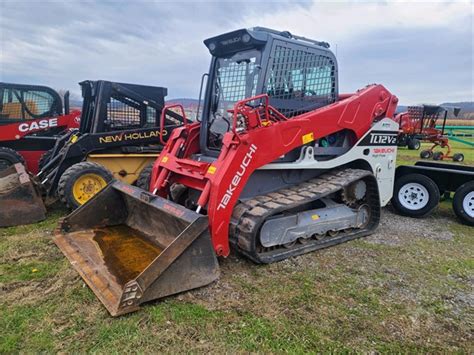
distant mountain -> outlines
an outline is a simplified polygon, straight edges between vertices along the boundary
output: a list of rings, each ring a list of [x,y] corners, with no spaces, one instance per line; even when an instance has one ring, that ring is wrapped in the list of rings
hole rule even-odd
[[[440,104],[443,106],[448,106],[457,107],[461,108],[461,112],[474,112],[474,102],[448,102]]]
[[[199,100],[198,99],[186,98],[178,98],[174,99],[168,100],[165,102],[168,104],[181,104],[186,108],[195,108],[198,106],[199,102]]]
[[[82,99],[71,99],[69,101],[70,103],[70,107],[73,108],[81,109],[82,107]]]
[[[198,105],[199,100],[195,99],[187,98],[176,98],[178,99],[174,99],[168,100],[167,99],[166,104],[181,104],[183,105],[185,109],[196,109]],[[72,108],[81,109],[82,107],[82,98],[70,98],[70,107]]]
[[[408,107],[409,106],[401,105],[397,105],[396,113],[405,112],[407,111]]]
[[[474,102],[470,102],[466,101],[467,102],[447,102],[439,104],[440,106],[444,106],[448,108],[452,108],[457,107],[461,108],[461,110],[458,118],[463,118],[472,119],[474,116]],[[397,108],[396,113],[404,112],[407,111],[408,106],[406,105],[398,105]],[[452,109],[448,111],[448,117],[452,117],[453,115],[452,113]]]
[[[474,102],[470,101],[463,102],[445,102],[440,104],[441,106],[454,107],[461,107],[461,112],[458,118],[472,118],[474,115]],[[187,98],[176,98],[165,101],[168,104],[182,104],[186,110],[196,110],[199,103],[199,99]],[[76,98],[70,100],[70,106],[80,108],[82,107],[82,101]],[[407,111],[408,105],[398,105],[396,112],[398,113]]]
[[[462,113],[467,113],[474,112],[474,102],[470,102],[466,101],[467,102],[449,102],[441,103],[440,106],[455,107],[460,107]],[[180,103],[186,108],[197,107],[199,100],[190,98],[178,98],[172,99],[167,101],[167,103]],[[397,112],[402,112],[407,110],[408,105],[398,105]]]

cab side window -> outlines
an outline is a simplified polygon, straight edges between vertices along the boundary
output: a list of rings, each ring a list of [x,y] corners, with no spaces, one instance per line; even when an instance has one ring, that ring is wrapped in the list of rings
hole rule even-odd
[[[270,59],[270,63],[265,83],[266,87],[266,91],[270,98],[271,103],[284,114],[290,117],[333,103],[336,99],[336,70],[334,61],[329,57],[323,54],[315,53],[302,49],[291,48],[278,45],[274,48],[273,54]]]
[[[50,93],[41,91],[29,90],[20,90],[12,88],[4,88],[3,91],[0,115],[0,119],[25,120],[58,115],[59,113],[55,104],[55,98]]]

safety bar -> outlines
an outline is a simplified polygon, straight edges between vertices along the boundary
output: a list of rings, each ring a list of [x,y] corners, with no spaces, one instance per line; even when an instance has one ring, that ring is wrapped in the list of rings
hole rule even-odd
[[[285,121],[289,119],[273,107],[269,105],[269,98],[268,94],[259,94],[261,95],[254,96],[237,102],[234,107],[233,112],[232,132],[237,136],[238,136],[236,129],[237,121],[239,113],[244,116],[248,115],[243,110],[247,103],[257,100],[262,99],[264,100],[264,114],[266,118],[270,120],[270,111],[276,120]],[[260,127],[263,126],[259,115],[257,115],[258,124]],[[254,111],[258,108],[253,108]]]

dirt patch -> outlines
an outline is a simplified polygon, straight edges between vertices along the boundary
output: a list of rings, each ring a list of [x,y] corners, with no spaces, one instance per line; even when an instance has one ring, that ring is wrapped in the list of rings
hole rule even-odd
[[[421,239],[425,239],[443,241],[452,241],[455,235],[448,229],[452,222],[449,218],[436,216],[432,216],[422,219],[417,219],[409,218],[395,214],[388,207],[382,210],[381,222],[376,232],[365,239],[370,243],[388,245],[400,245],[412,242],[413,238]]]
[[[252,263],[242,259],[242,257],[233,254],[226,259],[220,259],[220,267],[221,275],[219,279],[208,286],[186,292],[177,296],[177,300],[188,302],[198,303],[210,310],[219,310],[227,308],[242,308],[246,302],[245,291],[241,284],[236,284],[232,279],[232,275],[236,275],[243,280],[248,280],[249,284],[252,282],[250,274],[251,268],[255,266]]]
[[[4,284],[0,284],[0,299],[7,304],[24,305],[30,305],[42,300],[49,295],[54,294],[63,289],[72,286],[78,282],[80,282],[80,277],[71,268],[67,268],[52,278],[47,278],[40,280],[17,282]]]

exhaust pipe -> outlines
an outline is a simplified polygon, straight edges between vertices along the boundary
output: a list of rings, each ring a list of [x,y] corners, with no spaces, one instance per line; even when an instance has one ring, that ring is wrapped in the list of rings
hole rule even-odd
[[[206,285],[217,279],[219,275],[219,268],[209,234],[207,217],[196,213],[170,201],[115,180],[85,204],[63,219],[55,233],[54,241],[113,317],[135,311],[144,303],[153,300]]]
[[[25,169],[21,163],[17,163],[0,172],[0,227],[5,227],[35,223],[46,219],[46,209],[40,195]]]

